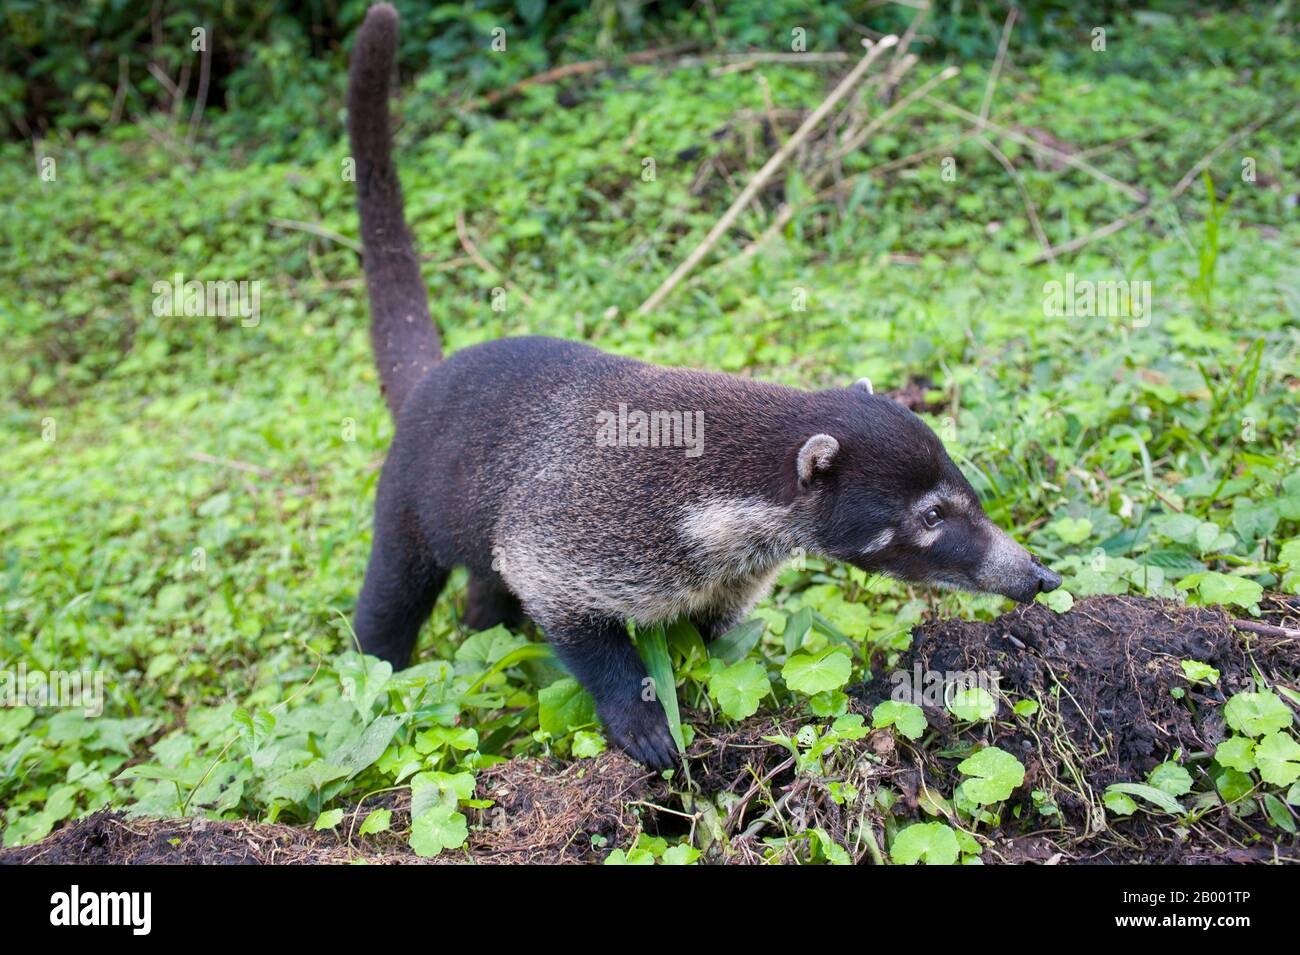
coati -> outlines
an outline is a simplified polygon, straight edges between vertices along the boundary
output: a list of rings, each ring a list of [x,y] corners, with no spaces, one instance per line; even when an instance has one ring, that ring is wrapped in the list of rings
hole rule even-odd
[[[529,617],[541,628],[562,664],[590,691],[611,741],[655,770],[673,766],[678,756],[660,702],[642,697],[646,670],[626,631],[628,620],[643,626],[687,614],[707,640],[735,626],[767,592],[783,563],[798,549],[911,581],[993,592],[1026,602],[1061,580],[987,518],[974,491],[931,430],[914,414],[862,384],[812,393],[721,373],[658,367],[571,342],[542,337],[508,338],[473,346],[442,360],[392,158],[388,98],[399,24],[394,9],[383,3],[368,10],[351,55],[348,109],[374,349],[386,401],[398,423],[377,491],[373,545],[354,619],[361,648],[401,668],[409,663],[418,633],[454,566],[469,568],[466,625],[480,629]]]

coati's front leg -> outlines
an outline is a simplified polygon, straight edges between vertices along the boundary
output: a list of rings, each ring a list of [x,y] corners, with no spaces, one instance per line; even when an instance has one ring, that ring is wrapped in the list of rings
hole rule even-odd
[[[664,710],[623,622],[614,618],[584,615],[563,619],[538,620],[561,662],[595,700],[597,712],[611,741],[631,757],[657,771],[676,766],[678,756],[676,744],[670,732]]]
[[[463,621],[471,630],[487,630],[501,623],[512,628],[518,628],[525,619],[519,599],[500,581],[472,572],[467,585]]]

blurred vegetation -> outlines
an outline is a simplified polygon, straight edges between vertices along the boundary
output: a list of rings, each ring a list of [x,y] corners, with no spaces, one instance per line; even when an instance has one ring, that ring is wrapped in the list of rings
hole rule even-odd
[[[804,26],[810,51],[857,50],[863,30],[903,32],[914,11],[871,4],[398,3],[404,13],[398,158],[435,315],[449,350],[505,334],[547,332],[649,360],[746,373],[813,388],[870,376],[880,390],[920,381],[936,426],[998,520],[1064,572],[1070,593],[1132,592],[1253,605],[1259,586],[1300,593],[1300,484],[1296,484],[1300,333],[1300,227],[1296,221],[1300,71],[1293,4],[1258,4],[1245,13],[1173,4],[1026,4],[988,115],[1151,194],[1154,213],[1066,258],[1040,265],[1026,196],[1057,246],[1138,208],[1116,188],[1003,137],[994,137],[1020,182],[952,114],[921,99],[841,161],[842,178],[934,147],[935,156],[816,202],[794,165],[663,307],[644,317],[635,308],[698,242],[801,114],[820,102],[845,65],[772,64],[714,75],[714,65],[621,64],[631,50],[690,44],[695,54],[789,49],[790,28]],[[597,726],[510,633],[467,639],[459,620],[463,581],[454,579],[421,641],[421,667],[395,678],[351,653],[348,622],[365,563],[375,480],[391,433],[370,360],[351,183],[344,181],[343,72],[347,42],[366,4],[201,2],[189,6],[7,2],[0,48],[0,323],[0,456],[0,663],[104,670],[107,715],[0,709],[0,795],[7,843],[36,839],[62,820],[102,805],[309,821],[371,789],[419,783],[444,794],[439,834],[452,833],[463,774],[515,753],[587,754],[601,745]],[[911,625],[927,612],[986,617],[1006,608],[999,598],[926,592],[813,563],[788,573],[758,615],[767,627],[750,660],[770,673],[773,702],[810,705],[810,719],[842,712],[842,693],[811,701],[778,678],[791,654],[824,652],[833,638],[814,628],[789,649],[785,626],[807,607],[850,640],[855,680],[906,646]],[[936,4],[902,95],[949,63],[962,72],[934,95],[979,113],[1005,8],[956,0]],[[1151,324],[1044,317],[1043,287],[1065,275],[1149,278],[1155,291]],[[261,281],[261,320],[155,315],[155,283],[174,277]],[[610,68],[485,107],[480,97],[561,63],[600,57]],[[191,138],[198,65],[189,29],[213,24],[210,101]],[[483,256],[533,300],[490,305],[502,275],[469,262],[456,232],[459,213]],[[676,657],[684,704],[713,706],[708,675]],[[1192,166],[1235,133],[1263,120],[1256,131],[1213,156],[1192,188],[1161,202]],[[757,255],[740,256],[785,200],[800,210]],[[331,774],[374,726],[389,733],[370,762]],[[174,82],[189,63],[188,91],[176,104],[148,62]],[[507,54],[486,52],[492,27],[508,29]],[[1095,25],[1108,28],[1104,54],[1089,47]],[[114,116],[123,56],[130,83]],[[794,289],[808,291],[808,311],[793,310]]]

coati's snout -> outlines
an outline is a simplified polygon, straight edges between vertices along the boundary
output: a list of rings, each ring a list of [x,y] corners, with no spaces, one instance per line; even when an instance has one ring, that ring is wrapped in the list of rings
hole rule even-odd
[[[903,504],[896,523],[867,542],[854,564],[912,581],[946,587],[1000,594],[1020,602],[1031,602],[1038,593],[1055,590],[1062,580],[988,518],[968,484],[962,479],[960,484],[949,478]]]
[[[842,440],[825,434],[811,436],[800,450],[797,470],[802,491],[818,499],[819,533],[827,554],[861,568],[920,583],[1003,595],[1020,602],[1031,602],[1037,594],[1057,589],[1062,580],[988,518],[973,488],[947,454],[937,435],[916,416],[889,400],[859,393],[857,399],[868,404],[867,415],[849,420],[865,424],[845,432]]]

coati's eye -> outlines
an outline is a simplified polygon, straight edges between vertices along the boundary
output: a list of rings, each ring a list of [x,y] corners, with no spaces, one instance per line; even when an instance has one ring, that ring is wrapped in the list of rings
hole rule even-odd
[[[943,514],[939,507],[932,507],[927,510],[923,516],[924,523],[930,528],[935,528],[943,522]]]

